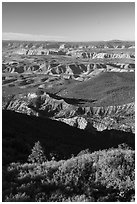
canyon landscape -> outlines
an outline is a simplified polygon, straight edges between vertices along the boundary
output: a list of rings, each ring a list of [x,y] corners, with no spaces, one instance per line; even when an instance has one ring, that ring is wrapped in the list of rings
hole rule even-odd
[[[3,42],[3,62],[2,66],[3,100],[3,110],[12,110],[29,115],[47,117],[64,122],[72,126],[75,126],[84,129],[90,126],[92,131],[92,127],[99,131],[102,131],[106,129],[116,129],[124,131],[130,131],[134,133],[135,128],[134,113],[134,102],[135,98],[134,94],[135,84],[135,53],[134,42],[109,41],[111,42],[99,42],[98,44],[92,43],[80,45],[76,44],[48,43],[48,46],[41,42],[37,43],[23,42]],[[72,48],[71,55],[67,54]],[[52,53],[53,47],[56,52]]]
[[[135,201],[135,41],[127,40],[96,40],[74,41],[52,40],[24,40],[2,39],[2,166],[2,200],[5,202],[114,202],[127,202]]]

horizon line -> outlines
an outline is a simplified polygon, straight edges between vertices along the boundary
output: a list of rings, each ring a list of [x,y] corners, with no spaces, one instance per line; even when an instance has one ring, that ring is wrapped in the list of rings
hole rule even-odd
[[[94,42],[105,41],[103,42],[110,41],[134,41],[135,43],[135,38],[134,40],[128,39],[114,39],[116,38],[106,40],[106,39],[90,40],[77,40],[69,39],[68,36],[48,36],[39,34],[38,36],[38,34],[32,35],[34,34],[19,33],[7,32],[3,32],[2,35],[2,41],[24,41],[41,42],[48,41],[65,42]]]
[[[122,40],[118,39],[114,40],[116,39],[106,40],[80,40],[82,41],[71,40],[67,41],[69,40],[62,41],[56,40],[26,40],[28,39],[24,40],[20,40],[14,39],[16,40],[12,39],[2,39],[2,41],[18,41],[27,42],[25,41],[30,42],[75,42],[80,43],[84,42],[82,43],[86,42],[84,43],[89,42],[103,42],[116,41],[117,42],[118,41],[122,42],[121,41],[125,42],[126,41],[131,42],[135,42],[135,40]]]

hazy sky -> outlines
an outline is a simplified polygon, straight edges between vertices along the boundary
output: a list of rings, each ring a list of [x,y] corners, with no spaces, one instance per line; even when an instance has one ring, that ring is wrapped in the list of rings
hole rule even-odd
[[[127,40],[134,40],[135,36],[135,4],[132,2],[91,2],[38,2],[3,2],[2,5],[2,25],[3,39],[36,40],[58,40],[63,41],[67,40],[76,41],[85,41],[108,40],[116,39]]]

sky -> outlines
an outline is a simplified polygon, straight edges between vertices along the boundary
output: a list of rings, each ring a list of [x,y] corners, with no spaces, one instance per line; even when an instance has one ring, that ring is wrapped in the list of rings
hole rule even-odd
[[[88,41],[111,40],[117,39],[120,40],[135,40],[135,3],[131,2],[2,2],[2,39],[9,40],[47,40],[70,41]]]

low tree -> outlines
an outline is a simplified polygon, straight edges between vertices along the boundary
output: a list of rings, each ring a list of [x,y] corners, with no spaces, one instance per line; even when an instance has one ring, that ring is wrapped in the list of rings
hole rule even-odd
[[[33,163],[41,163],[46,161],[47,160],[45,154],[44,156],[44,152],[39,141],[38,142],[37,141],[32,149],[32,153],[30,154],[28,158],[28,162]]]

